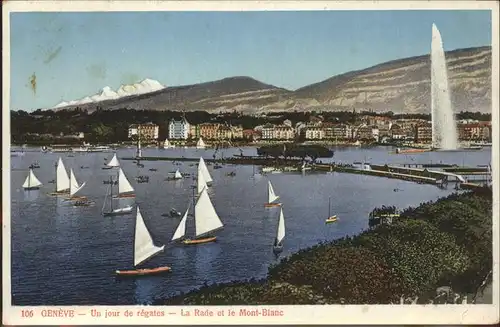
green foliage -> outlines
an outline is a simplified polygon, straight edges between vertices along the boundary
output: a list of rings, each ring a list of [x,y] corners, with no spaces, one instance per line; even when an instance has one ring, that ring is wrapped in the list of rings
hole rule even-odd
[[[269,269],[269,279],[301,286],[310,285],[314,291],[322,295],[332,303],[388,303],[397,299],[402,292],[401,282],[397,275],[392,272],[385,262],[379,259],[376,253],[363,248],[323,246],[316,249],[302,252],[284,260],[278,265]]]
[[[471,262],[467,270],[462,274],[455,276],[454,284],[456,289],[462,291],[471,292],[485,277],[491,269],[492,263],[492,200],[490,194],[480,194],[469,192],[461,195],[455,194],[434,203],[431,202],[423,204],[417,208],[412,208],[403,213],[404,217],[427,221],[433,224],[440,230],[454,237],[456,243],[460,246],[467,252]]]
[[[470,262],[468,257],[463,249],[455,243],[454,237],[440,231],[428,221],[407,220],[398,222],[389,226],[383,225],[373,230],[364,233],[354,240],[354,244],[378,252],[402,279],[406,295],[416,296],[427,292],[440,283],[451,283],[450,277],[465,272]]]

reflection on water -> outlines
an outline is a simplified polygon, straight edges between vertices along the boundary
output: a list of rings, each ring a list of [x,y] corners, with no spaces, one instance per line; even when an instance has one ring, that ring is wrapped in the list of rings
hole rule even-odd
[[[318,242],[355,234],[368,227],[368,215],[375,206],[392,205],[403,208],[446,195],[454,191],[452,184],[446,189],[397,180],[358,175],[336,173],[330,174],[309,172],[255,175],[253,166],[225,165],[221,170],[208,166],[214,181],[208,194],[225,227],[217,233],[217,242],[198,246],[171,245],[170,240],[181,219],[161,216],[174,208],[183,213],[190,204],[190,213],[194,214],[191,202],[196,181],[189,177],[176,181],[165,181],[168,173],[177,169],[184,173],[196,174],[197,167],[185,161],[178,166],[166,161],[143,161],[145,168],[139,168],[131,161],[121,160],[121,167],[135,190],[136,198],[115,200],[115,204],[123,206],[137,202],[156,245],[166,244],[165,250],[147,263],[147,267],[170,266],[172,271],[164,275],[118,280],[114,276],[115,269],[133,269],[133,252],[135,213],[113,217],[103,217],[101,213],[107,188],[103,181],[117,174],[117,169],[103,170],[104,157],[112,158],[109,153],[78,154],[71,158],[61,154],[67,169],[72,168],[80,183],[88,181],[79,194],[95,202],[94,206],[74,207],[62,197],[47,196],[55,187],[47,182],[55,178],[54,162],[58,160],[59,154],[26,152],[24,156],[11,158],[12,300],[14,305],[149,304],[154,298],[193,289],[206,283],[223,282],[233,280],[265,277],[269,265],[300,249],[314,245]],[[350,163],[368,158],[375,164],[402,162],[409,160],[405,156],[389,155],[387,147],[366,149],[337,149],[332,160]],[[421,156],[414,155],[414,161],[457,162],[472,166],[489,163],[491,158],[490,150],[469,153],[431,152]],[[278,259],[271,253],[278,222],[279,208],[266,208],[268,179],[272,182],[275,191],[283,205],[286,229],[283,252]],[[208,159],[212,157],[213,150],[174,149],[170,150],[144,149],[143,156],[203,156]],[[26,176],[28,166],[35,161],[41,162],[36,174],[44,186],[38,191],[24,192],[21,186]],[[340,218],[336,223],[325,225],[330,197],[332,212]],[[135,149],[118,150],[118,158],[134,156]],[[194,234],[193,216],[187,221],[187,235]],[[149,183],[138,183],[134,178],[140,175],[149,175]],[[243,148],[245,155],[255,154],[255,148]],[[239,154],[238,149],[226,149],[225,155]],[[231,171],[236,171],[236,176],[226,176]]]

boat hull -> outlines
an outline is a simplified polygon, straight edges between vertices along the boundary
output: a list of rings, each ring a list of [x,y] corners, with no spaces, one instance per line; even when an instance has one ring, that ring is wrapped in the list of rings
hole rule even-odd
[[[102,167],[103,170],[108,170],[113,168],[114,167],[109,167],[105,166],[107,167]]]
[[[281,246],[273,246],[273,252],[276,254],[281,253],[283,250],[283,245],[279,245]]]
[[[113,198],[134,198],[137,196],[134,194],[119,194],[121,195],[113,196]]]
[[[326,224],[336,222],[337,220],[337,216],[332,216],[328,218],[327,218],[325,222]]]
[[[52,192],[47,194],[47,195],[52,196],[68,196],[69,194],[69,189],[68,191],[56,192]]]
[[[133,209],[129,209],[131,210],[118,211],[114,212],[102,212],[103,216],[114,216],[125,215],[131,213]]]
[[[171,268],[167,266],[162,266],[164,267],[150,268],[141,269],[121,270],[117,270],[116,269],[115,274],[119,276],[129,277],[140,276],[159,274],[165,273],[171,271]]]
[[[266,208],[279,207],[281,206],[281,203],[268,203],[264,204],[265,209]]]
[[[207,238],[204,238],[191,240],[187,239],[182,241],[183,244],[188,245],[204,244],[207,243],[214,242],[216,241],[216,237],[211,237]]]
[[[26,191],[34,190],[38,190],[41,188],[38,186],[36,187],[27,187],[23,189]]]

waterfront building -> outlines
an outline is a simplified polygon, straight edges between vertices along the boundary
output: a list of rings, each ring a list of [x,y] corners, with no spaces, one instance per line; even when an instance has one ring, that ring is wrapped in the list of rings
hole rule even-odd
[[[328,138],[340,140],[348,140],[352,138],[352,127],[348,124],[340,123],[342,124],[334,124],[331,128],[331,138],[329,132],[325,131],[325,138]]]
[[[129,126],[128,133],[128,137],[131,138],[140,135],[141,139],[146,140],[156,140],[158,139],[159,131],[159,126],[153,123],[147,123],[143,124],[133,124]]]
[[[270,140],[274,138],[274,125],[269,123],[264,125],[263,125],[260,130],[261,130],[261,138],[264,140]]]
[[[432,125],[429,121],[424,123],[420,123],[416,125],[415,130],[415,141],[419,143],[430,143],[432,140]]]
[[[310,127],[306,127],[305,132],[305,139],[308,140],[322,140],[324,137],[325,139],[325,134],[323,128],[318,126],[312,126]]]
[[[232,130],[230,126],[224,125],[220,125],[217,130],[217,134],[216,135],[217,139],[224,140],[229,140],[233,138],[232,135]]]
[[[280,125],[278,126],[274,126],[274,136],[273,138],[277,140],[293,140],[295,137],[294,129],[292,127],[284,125]]]
[[[474,140],[490,140],[491,136],[491,122],[479,122],[475,123],[458,124],[457,127],[459,136],[459,140],[469,141]]]
[[[171,139],[183,139],[185,140],[189,138],[191,129],[190,128],[190,124],[184,117],[179,120],[172,119],[169,124],[169,129],[168,138]]]
[[[378,141],[379,133],[378,127],[376,126],[362,124],[356,128],[355,131],[354,136],[357,140],[374,141]]]
[[[401,140],[406,138],[406,134],[402,127],[400,125],[396,124],[392,124],[390,130],[390,138],[394,140]]]
[[[243,129],[242,125],[234,125],[236,126],[231,126],[232,134],[232,138],[237,139],[242,139],[243,137]]]
[[[203,138],[204,139],[211,140],[218,139],[219,137],[219,129],[222,125],[218,123],[203,123],[198,125],[199,131],[199,136]]]

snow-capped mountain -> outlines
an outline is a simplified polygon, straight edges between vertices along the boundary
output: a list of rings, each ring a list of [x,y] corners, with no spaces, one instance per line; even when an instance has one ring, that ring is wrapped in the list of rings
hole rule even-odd
[[[78,100],[64,101],[60,103],[52,108],[59,108],[95,102],[100,102],[100,101],[116,99],[133,95],[143,94],[152,92],[160,90],[166,87],[156,80],[149,79],[145,79],[139,83],[132,84],[126,85],[121,85],[116,92],[108,86],[106,86],[99,92],[94,95],[88,96]]]

